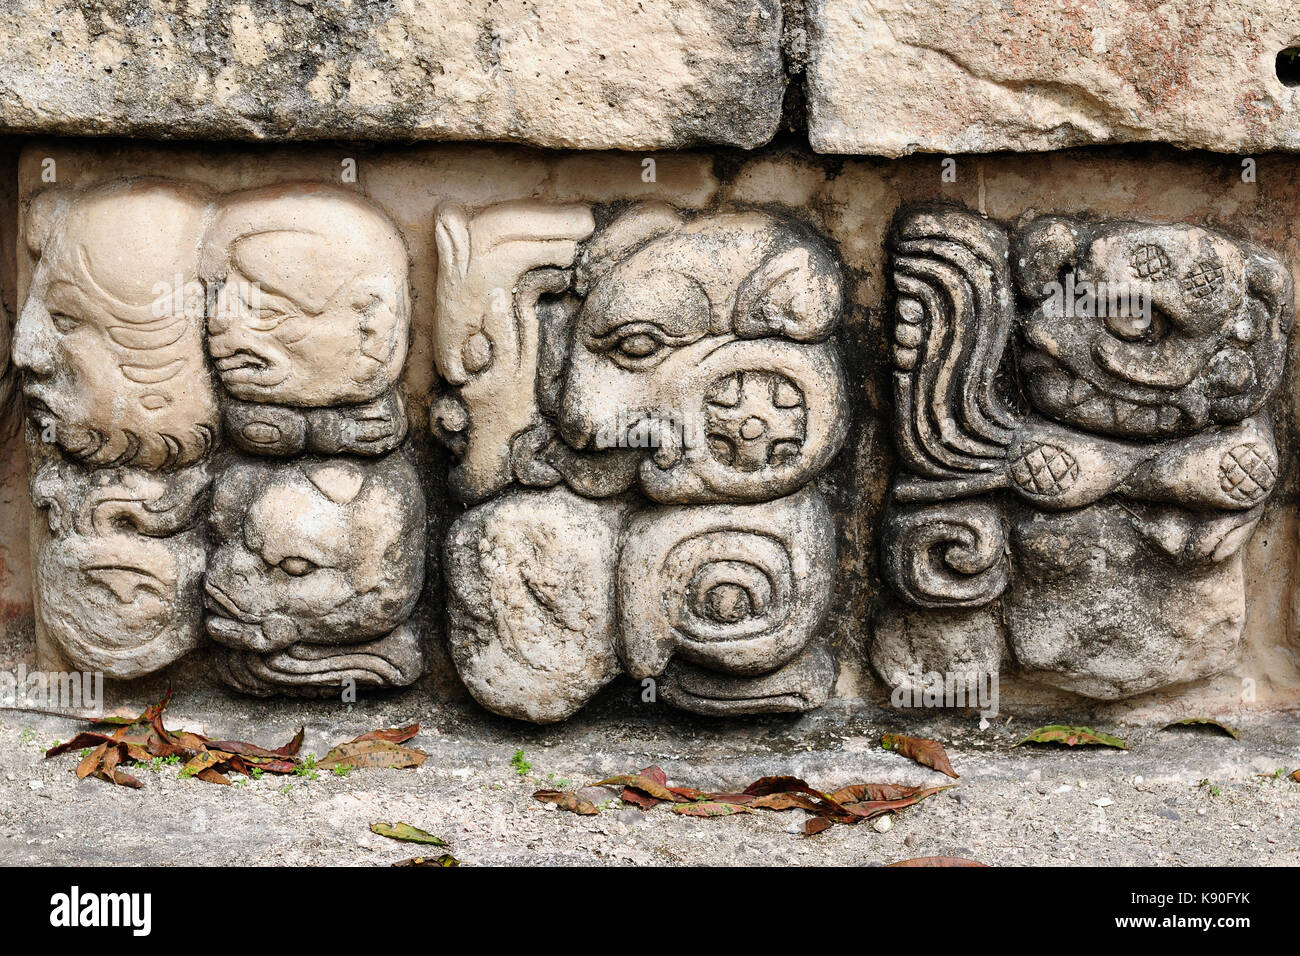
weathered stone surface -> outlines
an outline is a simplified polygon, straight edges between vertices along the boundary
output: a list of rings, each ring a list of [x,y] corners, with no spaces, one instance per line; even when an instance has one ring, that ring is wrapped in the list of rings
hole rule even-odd
[[[1293,279],[1281,261],[1250,243],[1201,227],[1043,217],[1022,224],[1010,246],[999,224],[962,209],[934,206],[900,212],[893,234],[895,430],[904,471],[895,484],[882,539],[884,572],[899,596],[913,607],[881,634],[885,645],[871,653],[887,682],[900,683],[899,673],[939,670],[964,655],[995,663],[996,642],[952,616],[953,608],[979,609],[1000,598],[1007,639],[1020,666],[1032,677],[1076,693],[1107,700],[1209,676],[1232,664],[1246,620],[1241,555],[1277,482],[1279,466],[1271,418],[1263,408],[1280,381],[1294,314]],[[1012,272],[1021,297],[1009,294]]]
[[[28,415],[44,441],[56,443],[68,455],[91,466],[135,466],[153,470],[193,464],[210,452],[216,441],[218,415],[215,388],[204,354],[203,304],[187,297],[197,288],[198,254],[212,198],[205,190],[158,179],[110,183],[81,193],[55,188],[41,193],[28,209],[24,236],[37,265],[14,331],[13,363],[23,374]]]
[[[281,0],[201,0],[181,7],[100,0],[68,6],[47,0],[12,0],[0,12],[0,129],[13,132],[126,135],[171,138],[512,140],[554,147],[646,149],[714,142],[749,147],[765,143],[776,131],[785,84],[780,55],[781,5],[775,0],[540,0],[506,6],[491,0],[299,4]]]
[[[658,683],[658,697],[675,707],[695,713],[713,716],[736,716],[767,713],[799,713],[819,708],[829,698],[835,675],[835,657],[822,642],[814,642],[786,664],[769,673],[751,677],[723,673],[698,666],[683,658],[671,661]]]
[[[953,153],[1051,149],[1096,143],[1150,141],[1239,153],[1300,147],[1300,89],[1283,85],[1275,71],[1276,57],[1300,38],[1300,8],[1267,0],[1141,2],[1078,0],[1052,5],[961,0],[938,5],[906,0],[812,0],[808,20],[810,40],[807,87],[810,141],[816,151],[900,156],[917,150]]]
[[[552,723],[572,715],[622,671],[615,650],[615,570],[619,537],[628,509],[626,502],[585,500],[562,486],[545,490],[514,490],[464,513],[452,526],[445,542],[445,573],[448,589],[449,643],[459,674],[477,701],[494,712],[538,723]]]
[[[995,223],[1019,223],[1026,210],[1065,215],[1083,238],[1101,234],[1097,223],[1169,222],[1254,241],[1291,258],[1300,240],[1300,172],[1290,156],[1260,156],[1256,184],[1225,175],[1224,159],[1163,149],[982,156],[979,175],[941,182],[932,156],[888,161],[821,157],[790,147],[745,154],[676,153],[658,156],[657,181],[645,181],[639,155],[542,152],[514,147],[426,145],[361,154],[358,184],[339,183],[344,146],[259,148],[47,141],[31,145],[22,158],[20,217],[27,219],[50,184],[42,180],[45,157],[58,162],[58,188],[73,196],[129,176],[168,175],[219,198],[249,189],[306,181],[341,186],[384,210],[408,245],[412,295],[410,351],[394,393],[405,395],[410,421],[408,448],[417,453],[431,532],[440,533],[458,513],[442,480],[447,463],[425,430],[440,397],[452,392],[438,376],[438,213],[452,203],[474,213],[504,203],[590,206],[599,233],[640,203],[666,204],[691,221],[722,209],[760,210],[783,222],[804,222],[840,262],[845,308],[831,341],[839,349],[853,422],[841,451],[813,481],[833,513],[838,542],[833,595],[813,644],[824,638],[838,661],[836,698],[889,700],[866,663],[879,664],[891,634],[905,631],[889,661],[922,657],[949,671],[1002,659],[1001,690],[1004,711],[1055,719],[1076,712],[1092,723],[1211,711],[1245,717],[1294,704],[1300,677],[1295,660],[1297,632],[1289,599],[1296,579],[1294,414],[1297,390],[1291,363],[1260,412],[1189,435],[1149,440],[1083,430],[1043,416],[1011,454],[991,469],[1006,486],[988,497],[1005,518],[1006,547],[1021,541],[1016,500],[1047,529],[1051,501],[1075,510],[1071,496],[1095,492],[1082,471],[1068,490],[1026,480],[1054,462],[1035,458],[1029,442],[1056,443],[1088,468],[1136,445],[1143,467],[1124,478],[1143,499],[1119,499],[1142,516],[1136,539],[1149,565],[1189,583],[1205,573],[1193,545],[1213,539],[1215,522],[1260,507],[1257,530],[1239,543],[1245,613],[1237,658],[1222,674],[1120,700],[1081,701],[1046,684],[1059,672],[1041,669],[1022,679],[1001,623],[1028,559],[1003,552],[1009,584],[993,602],[970,611],[903,607],[907,618],[897,627],[885,611],[895,596],[881,577],[881,531],[889,527],[887,497],[897,460],[891,421],[896,329],[885,235],[898,207],[940,200],[987,212]],[[31,507],[23,452],[3,459],[0,540],[0,640],[15,662],[31,651],[31,574],[25,514]],[[567,340],[583,302],[571,282],[568,291],[538,295],[540,342],[536,403],[543,418],[555,416],[564,383]],[[1253,493],[1232,468],[1221,472],[1229,429],[1249,432],[1261,412],[1274,419],[1277,471],[1273,494],[1261,506],[1228,507],[1228,495]],[[452,662],[438,645],[444,633],[441,582],[429,581],[414,615],[434,673],[422,685],[438,705],[462,693]],[[310,645],[297,644],[279,654],[231,659],[247,674],[256,664],[260,681],[314,669]],[[1234,339],[1240,312],[1216,309],[1205,339],[1247,354],[1256,370],[1269,368],[1269,349]],[[589,493],[627,485],[617,463],[595,464],[601,455],[584,458]],[[304,409],[264,404],[309,418],[322,411],[332,419],[312,440],[330,438],[363,405]],[[1189,526],[1153,497],[1161,487],[1202,496]],[[1063,631],[1033,625],[1043,654],[1079,652]],[[520,485],[549,477],[520,466],[537,462],[521,440],[511,454],[512,473]],[[615,710],[645,693],[633,681],[615,679],[604,698]],[[22,303],[40,262],[19,242],[18,302]],[[179,687],[205,682],[197,654],[167,672]],[[946,629],[937,648],[926,618],[968,614],[969,627]],[[322,646],[338,663],[371,656],[363,644]],[[711,671],[701,676],[717,689],[764,681]],[[656,680],[666,707],[688,699],[662,690],[685,658],[678,656]],[[1028,314],[1009,270],[1002,276],[985,273],[990,288],[1006,288]],[[228,432],[235,403],[217,381],[218,399]],[[1098,553],[1084,526],[1070,539],[1075,550]],[[1127,259],[1083,256],[1096,261],[1100,278]],[[1232,462],[1249,475],[1263,462],[1244,455]],[[641,509],[652,505],[638,491],[634,467],[629,495]],[[1190,391],[1209,395],[1209,367]],[[1137,622],[1167,636],[1169,620]],[[312,455],[359,454],[323,444]],[[46,516],[37,512],[33,537],[48,531]],[[987,549],[974,548],[965,557],[976,567]],[[1030,621],[1037,605],[1026,599],[1023,618]],[[33,468],[52,450],[42,441]],[[652,452],[634,447],[634,466]],[[1178,551],[1183,526],[1192,549]],[[1034,245],[1055,256],[1055,242]],[[916,501],[909,510],[944,504]],[[514,298],[533,295],[525,282]]]

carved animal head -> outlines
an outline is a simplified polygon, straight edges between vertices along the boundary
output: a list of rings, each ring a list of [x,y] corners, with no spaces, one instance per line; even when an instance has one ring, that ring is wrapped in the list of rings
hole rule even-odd
[[[205,583],[208,633],[215,640],[230,647],[267,653],[301,642],[316,644],[356,644],[393,630],[410,615],[423,581],[425,504],[413,465],[399,452],[380,459],[308,459],[282,463],[239,460],[216,479],[209,525],[213,544]]]
[[[561,436],[578,450],[650,447],[640,469],[641,484],[649,496],[663,502],[754,501],[787,494],[817,474],[843,440],[847,417],[837,352],[828,340],[843,306],[838,268],[826,248],[813,236],[758,211],[723,212],[689,218],[669,206],[650,204],[633,208],[600,231],[588,244],[580,261],[578,291],[587,295],[577,319],[559,410]]]
[[[129,465],[157,469],[191,464],[207,454],[217,432],[217,407],[203,348],[202,289],[197,280],[199,247],[209,198],[190,187],[157,180],[138,180],[111,184],[80,193],[52,190],[37,195],[26,212],[25,233],[30,252],[38,259],[15,331],[12,361],[24,374],[29,416],[43,433],[52,429],[54,440],[73,457],[92,465]]]
[[[1260,408],[1279,383],[1293,311],[1292,279],[1281,262],[1256,246],[1201,227],[1183,224],[1095,223],[1056,217],[1035,219],[1016,236],[1013,260],[1019,291],[1030,303],[1021,328],[1026,347],[1021,366],[1031,402],[1044,414],[1077,428],[1129,438],[1164,438],[1190,434],[1211,425],[1240,421]]]
[[[209,287],[208,347],[223,385],[233,396],[246,401],[313,407],[360,402],[377,397],[396,383],[406,356],[410,312],[407,251],[399,231],[379,209],[352,193],[319,184],[289,184],[235,194],[223,202],[206,240],[202,270]]]

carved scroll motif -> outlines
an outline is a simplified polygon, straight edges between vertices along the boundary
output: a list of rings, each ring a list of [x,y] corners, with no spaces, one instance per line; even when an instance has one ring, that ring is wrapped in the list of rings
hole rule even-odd
[[[907,605],[935,610],[932,633],[918,640],[919,613],[906,610],[907,625],[884,621],[871,656],[888,681],[909,655],[941,659],[950,608],[976,609],[1000,599],[1007,638],[1021,668],[1041,681],[1094,697],[1114,698],[1214,674],[1233,662],[1242,631],[1244,606],[1241,552],[1278,477],[1278,459],[1266,403],[1279,382],[1293,310],[1290,275],[1277,259],[1253,245],[1200,227],[1042,217],[1017,232],[1009,255],[1001,226],[955,207],[926,207],[901,213],[894,227],[896,437],[904,469],[895,482],[882,540],[886,576]],[[1009,328],[1017,330],[1014,360],[1006,354]],[[1013,270],[1019,297],[1014,303],[1006,279]],[[1000,654],[990,647],[973,656],[994,661]],[[964,627],[954,639],[969,642],[972,630]]]
[[[656,684],[666,701],[701,713],[740,713],[809,709],[825,701],[834,675],[833,660],[815,641],[833,583],[835,529],[812,481],[841,447],[849,419],[838,352],[830,338],[842,306],[837,265],[817,239],[762,212],[726,211],[692,217],[662,203],[634,206],[596,230],[590,210],[514,203],[470,214],[458,208],[440,213],[440,372],[451,387],[436,427],[457,457],[452,488],[473,503],[514,483],[522,487],[467,512],[448,537],[446,565],[452,597],[452,643],[460,675],[480,703],[499,712],[541,722],[566,718],[621,670]],[[482,300],[463,297],[484,295],[486,275],[517,290],[509,307],[484,318]],[[480,594],[487,613],[474,613],[471,596]],[[519,569],[501,556],[516,553]],[[538,590],[537,576],[555,583]]]

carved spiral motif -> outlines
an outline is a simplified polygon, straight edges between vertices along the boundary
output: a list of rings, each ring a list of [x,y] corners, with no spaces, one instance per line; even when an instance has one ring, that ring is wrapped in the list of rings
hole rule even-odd
[[[787,662],[807,644],[826,609],[832,585],[833,529],[827,508],[815,491],[808,489],[791,497],[762,505],[655,509],[637,516],[629,526],[619,571],[620,656],[629,672],[638,678],[659,675],[675,651],[697,664],[730,674],[763,674]]]
[[[968,500],[891,511],[886,520],[884,530],[884,571],[891,584],[910,604],[930,608],[982,606],[998,597],[1006,587],[1009,575],[1005,527],[999,509],[985,501]]]

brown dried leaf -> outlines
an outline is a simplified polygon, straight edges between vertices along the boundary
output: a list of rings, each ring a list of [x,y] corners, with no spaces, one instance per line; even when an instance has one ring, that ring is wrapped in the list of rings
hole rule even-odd
[[[891,867],[987,867],[987,865],[980,862],[963,858],[936,856],[914,858],[887,864]]]
[[[813,836],[828,829],[833,826],[833,822],[830,818],[823,816],[816,816],[805,821],[803,828],[803,832],[805,836]]]
[[[844,809],[856,818],[853,822],[873,819],[878,816],[910,807],[935,794],[951,788],[957,785],[947,785],[945,786],[919,789],[916,793],[896,799],[858,802],[845,804]]]
[[[324,769],[346,766],[350,767],[399,769],[420,766],[428,756],[421,750],[405,747],[383,739],[370,739],[341,744],[332,748],[318,766]]]
[[[1120,738],[1085,727],[1077,727],[1062,725],[1047,725],[1036,730],[1014,745],[1018,747],[1026,743],[1052,744],[1057,743],[1072,747],[1082,745],[1101,745],[1127,750],[1127,744]]]
[[[682,815],[705,818],[731,815],[741,813],[750,813],[755,812],[747,806],[740,804],[715,801],[705,801],[701,802],[675,804],[671,807],[672,812]]]
[[[662,783],[647,774],[633,774],[631,775],[619,775],[607,778],[592,785],[597,786],[623,786],[654,798],[658,801],[671,802],[677,802],[677,796]]]
[[[459,861],[448,853],[437,857],[415,857],[390,864],[394,867],[418,866],[423,867],[456,867],[461,865]]]
[[[954,771],[942,745],[932,740],[888,733],[881,737],[881,745],[883,749],[897,752],[921,764],[932,768],[953,778],[958,778],[958,774]]]
[[[417,723],[401,728],[393,728],[372,730],[356,738],[352,743],[358,743],[370,740],[384,740],[398,744],[404,743],[418,734],[421,726]],[[302,732],[300,729],[297,740],[299,747],[301,744]]]
[[[599,811],[594,804],[572,792],[549,789],[536,790],[533,795],[534,799],[544,803],[552,803],[562,809],[581,815],[596,815]]]
[[[82,779],[97,771],[109,747],[109,743],[104,743],[96,747],[93,751],[80,761],[76,769],[76,775],[78,779]]]

